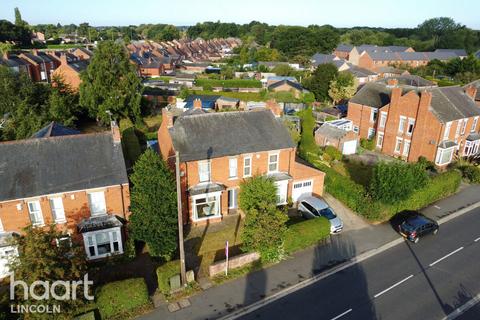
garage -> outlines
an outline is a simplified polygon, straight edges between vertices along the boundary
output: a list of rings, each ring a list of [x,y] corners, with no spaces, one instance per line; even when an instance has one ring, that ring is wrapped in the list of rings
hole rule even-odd
[[[313,190],[313,180],[305,180],[307,181],[293,182],[292,199],[295,203],[301,195],[311,195]]]
[[[342,154],[347,155],[355,154],[356,153],[357,145],[357,140],[351,140],[349,141],[344,141],[342,150]]]

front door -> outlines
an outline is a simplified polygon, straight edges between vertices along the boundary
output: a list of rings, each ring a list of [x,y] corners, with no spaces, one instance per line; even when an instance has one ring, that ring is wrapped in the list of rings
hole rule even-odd
[[[237,206],[238,194],[238,189],[229,189],[228,192],[228,208],[231,209],[235,209],[239,206]]]

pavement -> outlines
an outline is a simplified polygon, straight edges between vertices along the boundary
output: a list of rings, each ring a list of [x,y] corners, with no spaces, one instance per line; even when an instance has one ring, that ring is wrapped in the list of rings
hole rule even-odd
[[[303,283],[308,279],[319,275],[356,257],[373,252],[393,241],[402,242],[399,236],[389,224],[384,224],[373,226],[365,222],[354,214],[346,210],[339,213],[345,223],[345,231],[338,235],[332,236],[324,243],[318,245],[299,252],[278,264],[231,281],[208,289],[197,295],[190,297],[190,306],[173,313],[169,312],[165,304],[150,313],[139,318],[143,319],[216,319],[237,312],[247,306],[264,300],[269,297],[274,296],[287,288]],[[470,186],[450,197],[434,204],[423,211],[426,215],[438,220],[438,217],[444,217],[454,212],[480,200],[480,186]],[[364,292],[364,300],[368,300],[368,285],[362,276],[364,272],[360,267],[351,267],[358,272],[350,278],[350,283],[362,282],[359,287],[347,289],[353,292]],[[381,268],[377,268],[375,272],[381,275],[391,274],[391,270],[386,271],[385,265]],[[390,262],[398,259],[393,253],[389,258],[389,267],[395,267]],[[336,200],[327,198],[328,203],[337,205]],[[325,296],[317,294],[318,304]],[[400,247],[405,250],[405,246],[396,246],[393,251]],[[340,271],[337,275],[342,275],[346,271]],[[397,254],[406,255],[403,250]],[[326,294],[325,300],[330,301]],[[377,286],[383,286],[383,281]],[[339,311],[331,309],[332,313]],[[369,262],[373,258],[368,259],[365,263]],[[388,282],[386,276],[384,282]],[[336,211],[340,209],[333,207]]]

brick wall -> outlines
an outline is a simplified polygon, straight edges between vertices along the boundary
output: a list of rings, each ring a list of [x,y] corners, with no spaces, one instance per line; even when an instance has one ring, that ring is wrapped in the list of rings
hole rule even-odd
[[[229,269],[233,269],[241,267],[260,259],[260,254],[256,252],[252,252],[254,253],[249,253],[243,254],[230,258],[228,264]],[[226,260],[222,260],[209,266],[209,272],[210,278],[218,274],[225,272],[226,264]]]

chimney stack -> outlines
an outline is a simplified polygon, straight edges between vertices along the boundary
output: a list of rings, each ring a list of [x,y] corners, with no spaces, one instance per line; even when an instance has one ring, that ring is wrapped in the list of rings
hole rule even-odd
[[[33,49],[32,51],[35,56],[38,56],[38,52],[39,54],[38,49]]]
[[[266,108],[270,110],[274,115],[276,117],[280,117],[283,113],[282,109],[275,99],[271,99],[266,102]]]
[[[60,55],[60,59],[61,65],[66,65],[68,64],[67,59],[67,57],[65,53],[63,52],[61,52]]]
[[[199,98],[195,98],[197,99],[194,99],[193,104],[193,108],[196,109],[202,109],[202,102]]]
[[[389,78],[388,80],[387,78],[387,84],[389,87],[393,87],[398,86],[398,79],[393,78]]]
[[[426,114],[427,111],[431,104],[432,97],[432,93],[428,91],[424,90],[426,91],[422,91],[420,95],[419,108],[419,113],[421,112]]]
[[[111,123],[111,131],[114,144],[117,144],[121,142],[121,136],[119,128],[115,120],[112,120]]]
[[[469,85],[465,90],[465,92],[468,96],[474,100],[476,96],[477,92],[477,88],[473,85]]]

